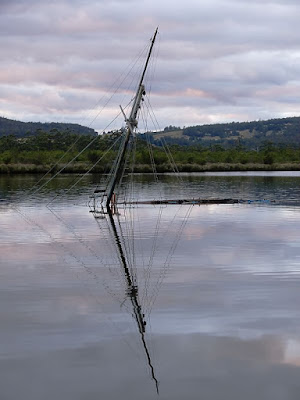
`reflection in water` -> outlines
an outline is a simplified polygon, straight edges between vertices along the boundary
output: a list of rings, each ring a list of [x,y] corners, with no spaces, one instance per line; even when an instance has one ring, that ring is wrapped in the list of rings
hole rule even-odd
[[[52,246],[60,249],[63,254],[79,264],[97,284],[102,283],[99,275],[85,260],[93,257],[105,266],[113,265],[113,258],[116,253],[126,285],[126,295],[132,306],[132,314],[137,325],[144,353],[146,357],[152,380],[154,381],[157,394],[159,394],[159,385],[146,338],[146,320],[139,294],[139,288],[137,276],[137,264],[142,260],[138,258],[138,246],[135,242],[143,241],[145,234],[148,241],[148,233],[138,230],[142,238],[137,238],[133,223],[134,218],[142,218],[147,209],[123,210],[124,216],[123,220],[117,212],[113,215],[109,210],[102,219],[95,219],[102,235],[105,231],[109,233],[104,239],[116,247],[111,253],[108,251],[106,260],[100,257],[98,252],[81,235],[70,220],[69,216],[53,208],[47,207],[42,219],[36,218],[34,210],[15,208],[13,209],[30,225],[44,235]],[[139,282],[144,288],[143,302],[147,311],[147,318],[151,317],[150,313],[172,259],[175,250],[193,207],[194,206],[176,206],[171,213],[166,208],[161,206],[157,208],[157,221],[153,220],[153,213],[150,212],[152,223],[155,227],[155,233],[151,239],[152,244],[146,244],[150,251],[148,261],[146,254],[143,254],[143,267],[146,273],[144,282]],[[164,241],[163,254],[167,248],[166,254],[162,259],[162,252],[157,259],[155,253],[158,248],[163,236],[169,239]],[[151,275],[151,270],[157,260],[157,279]],[[116,299],[120,299],[120,292],[117,296],[106,286],[107,291],[113,295]],[[166,215],[167,226],[162,226],[164,211]],[[155,282],[151,291],[149,284],[152,278]],[[80,247],[84,247],[87,255],[80,251]],[[125,216],[129,211],[130,221]],[[57,237],[58,231],[64,239]],[[55,217],[55,222],[51,221],[51,217]],[[118,303],[123,306],[124,300]],[[163,228],[164,234],[160,232]],[[114,282],[109,283],[114,286]]]
[[[22,196],[22,188],[30,184],[19,177],[1,186],[2,194],[0,241],[1,245],[0,292],[0,399],[52,400],[56,398],[65,400],[134,399],[152,400],[158,397],[155,388],[159,380],[160,398],[164,400],[200,399],[211,400],[232,399],[295,400],[299,398],[300,355],[300,290],[300,210],[295,205],[283,206],[288,198],[299,198],[299,176],[264,178],[260,176],[215,176],[193,175],[184,177],[185,194],[192,195],[202,191],[204,197],[231,197],[234,190],[240,190],[238,197],[277,198],[282,202],[276,206],[251,204],[193,207],[187,226],[188,206],[171,208],[143,207],[119,210],[120,215],[107,215],[101,220],[95,220],[84,205],[84,199],[98,179],[90,177],[78,191],[65,195],[50,209],[42,207],[63,185],[62,181],[52,191],[41,193],[39,199],[31,203]],[[145,178],[136,175],[138,192],[145,197],[154,193],[155,187]],[[165,177],[164,193],[173,197],[176,193],[176,184],[171,177]],[[18,214],[9,199],[18,204]]]
[[[120,214],[115,206],[113,209],[113,213],[109,207],[103,212],[104,218],[98,219],[99,214],[94,214],[99,225],[104,221],[108,223],[108,229],[110,233],[109,240],[115,244],[120,263],[120,267],[124,271],[124,275],[126,283],[126,293],[132,304],[133,315],[136,322],[152,378],[155,383],[157,394],[159,394],[159,386],[146,340],[146,325],[145,314],[142,308],[139,296],[139,290],[137,276],[137,245],[135,244],[137,232],[135,233],[134,218],[142,218],[143,213],[137,216],[139,209],[130,210],[130,221],[126,221],[124,217],[123,228],[120,218]],[[179,223],[174,221],[174,225],[178,228],[173,238],[169,244],[169,250],[165,259],[159,261],[160,268],[159,277],[154,288],[155,296],[157,296],[161,285],[183,231],[191,212],[193,205],[183,207],[184,211],[182,216],[180,212],[182,207],[175,208],[175,215],[172,211],[173,218],[179,217]],[[155,232],[153,236],[150,257],[146,262],[147,276],[147,280],[151,280],[151,269],[153,266],[154,259],[161,233],[160,230],[164,207],[158,207],[158,215],[155,224]],[[148,318],[155,300],[153,295],[151,302],[148,306]],[[149,289],[148,285],[145,278],[146,296]],[[139,228],[139,234],[143,236],[145,234]],[[129,211],[125,208],[123,211],[124,215]],[[127,239],[124,234],[124,228],[126,232]],[[175,229],[171,224],[169,228]]]
[[[218,173],[205,173],[181,174],[182,182],[179,183],[175,177],[167,174],[160,176],[161,187],[159,187],[150,174],[141,174],[135,176],[137,190],[134,194],[136,199],[148,199],[157,196],[158,189],[163,198],[172,198],[176,194],[188,198],[236,198],[246,200],[259,200],[264,199],[275,200],[277,205],[288,204],[299,204],[300,194],[300,171],[286,172],[276,171],[278,172]],[[30,205],[35,206],[37,200],[45,204],[58,196],[57,204],[67,203],[85,204],[92,190],[96,188],[101,179],[99,175],[93,174],[86,176],[80,183],[65,195],[63,190],[72,186],[75,176],[66,174],[51,182],[32,198],[23,195],[30,190],[39,179],[38,175],[16,175],[12,176],[0,175],[0,206],[6,202]]]
[[[133,307],[134,316],[137,323],[138,328],[141,338],[147,359],[151,372],[152,379],[154,380],[156,387],[157,394],[159,394],[158,382],[155,374],[145,337],[145,328],[146,324],[138,296],[138,288],[137,281],[134,276],[131,275],[131,272],[126,259],[125,253],[122,247],[122,243],[119,236],[111,209],[107,208],[107,213],[114,237],[114,240],[117,246],[118,251],[121,263],[121,265],[123,268],[128,287],[127,288],[127,295],[130,299]]]

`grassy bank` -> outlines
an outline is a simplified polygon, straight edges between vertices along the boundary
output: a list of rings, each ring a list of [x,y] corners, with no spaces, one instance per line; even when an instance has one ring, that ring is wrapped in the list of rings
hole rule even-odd
[[[212,172],[249,171],[300,171],[300,163],[295,162],[266,164],[260,163],[217,163],[207,163],[203,165],[186,163],[178,164],[177,167],[180,172]],[[51,168],[51,165],[24,164],[20,163],[14,163],[10,164],[0,164],[0,174],[17,174],[36,173],[40,174],[48,172]],[[75,163],[66,167],[62,172],[65,173],[86,173],[90,168],[90,164],[81,162],[79,163]],[[137,173],[153,173],[151,165],[147,164],[136,164],[134,172]],[[161,164],[157,166],[157,172],[162,173],[173,172],[169,164]],[[94,173],[102,173],[107,172],[103,166],[96,166],[93,170]],[[51,171],[52,175],[59,171],[63,168],[63,165],[58,165]]]

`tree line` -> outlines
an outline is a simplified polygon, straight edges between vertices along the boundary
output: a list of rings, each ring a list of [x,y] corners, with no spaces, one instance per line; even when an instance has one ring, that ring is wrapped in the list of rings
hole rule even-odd
[[[76,159],[76,164],[81,163],[83,169],[90,165],[97,163],[97,171],[103,171],[106,165],[111,165],[117,154],[118,150],[117,146],[112,147],[122,132],[116,132],[110,135],[95,136],[91,135],[82,135],[58,131],[49,133],[41,131],[37,135],[21,138],[11,135],[0,137],[0,165],[6,165],[21,164],[26,165],[30,164],[48,167],[57,162],[67,163],[80,154]],[[255,150],[249,150],[239,144],[231,148],[225,148],[221,145],[215,144],[209,147],[198,145],[190,146],[170,145],[170,151],[180,171],[196,171],[207,165],[225,164],[230,165],[253,165],[257,164],[269,166],[288,163],[293,164],[296,170],[300,164],[300,147],[280,146],[269,141],[265,141]],[[149,153],[149,146],[145,139],[145,135],[140,135],[137,139],[135,157],[135,164],[140,167],[140,171],[151,172],[151,157]],[[157,170],[162,172],[170,170],[168,152],[161,146],[150,144]],[[96,162],[101,158],[101,162]]]

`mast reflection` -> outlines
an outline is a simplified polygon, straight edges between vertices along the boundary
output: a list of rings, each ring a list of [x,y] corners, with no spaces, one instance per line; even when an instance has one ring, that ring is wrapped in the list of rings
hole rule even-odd
[[[121,263],[120,264],[123,269],[125,278],[127,283],[127,289],[126,293],[131,302],[133,310],[133,316],[137,324],[138,329],[147,360],[148,365],[150,370],[152,379],[155,383],[157,394],[159,394],[159,384],[155,374],[154,368],[149,351],[146,340],[145,336],[146,330],[146,323],[139,300],[138,293],[138,286],[129,268],[125,253],[123,249],[119,234],[116,225],[114,218],[114,215],[116,215],[116,210],[114,207],[113,211],[110,207],[107,207],[107,219],[112,229],[112,231],[119,254]]]

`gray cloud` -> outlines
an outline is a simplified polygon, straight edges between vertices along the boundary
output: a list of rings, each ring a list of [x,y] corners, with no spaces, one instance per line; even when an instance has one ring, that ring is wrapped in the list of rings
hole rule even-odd
[[[168,0],[162,4],[155,1],[96,1],[70,0],[48,2],[31,0],[30,1],[2,1],[0,7],[0,47],[1,53],[0,76],[0,115],[18,118],[20,112],[25,120],[80,120],[79,114],[92,107],[95,103],[146,45],[156,26],[160,26],[160,34],[156,50],[158,54],[155,76],[151,86],[152,102],[162,126],[175,123],[181,125],[286,116],[299,114],[299,71],[300,63],[299,26],[298,22],[300,7],[297,1],[255,1],[251,2],[231,0],[196,1],[190,0],[184,3],[178,3]],[[132,96],[133,86],[129,86],[132,74],[129,79],[120,85],[120,91]],[[111,111],[96,123],[98,128],[104,127],[111,116]]]

